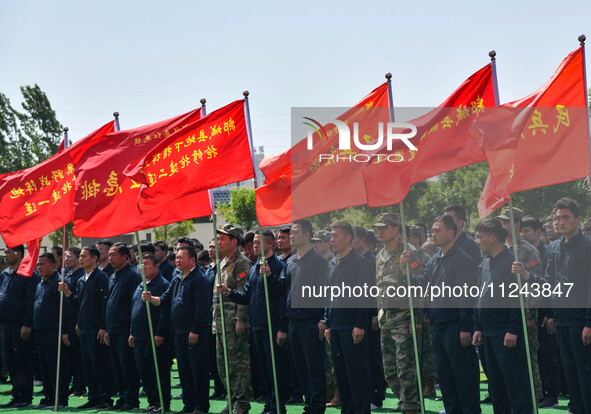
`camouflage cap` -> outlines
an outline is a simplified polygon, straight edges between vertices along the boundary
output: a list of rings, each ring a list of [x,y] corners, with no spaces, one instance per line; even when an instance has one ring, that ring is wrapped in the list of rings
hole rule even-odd
[[[422,237],[425,235],[425,229],[420,226],[416,225],[412,225],[410,228],[409,234],[417,236]]]
[[[506,221],[510,220],[510,211],[508,207],[504,207],[501,211],[501,215],[500,215],[496,217],[500,219]],[[523,217],[524,213],[524,211],[515,207],[513,207],[513,212],[514,220],[519,221],[521,221]]]
[[[395,226],[400,226],[400,219],[398,214],[390,213],[382,213],[377,216],[376,221],[376,223],[372,226],[375,227],[384,227],[388,225],[389,224]]]
[[[325,230],[316,230],[318,231],[314,232],[313,236],[310,241],[322,241],[329,242],[331,237],[330,232],[329,232]]]
[[[239,240],[241,239],[243,233],[241,229],[231,224],[225,224],[225,225],[218,229],[217,232],[219,234],[225,234],[233,237]]]

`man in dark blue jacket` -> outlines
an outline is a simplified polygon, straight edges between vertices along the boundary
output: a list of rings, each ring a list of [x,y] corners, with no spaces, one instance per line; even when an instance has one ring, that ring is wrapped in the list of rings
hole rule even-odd
[[[72,379],[72,386],[70,390],[72,396],[81,396],[85,394],[86,387],[82,370],[80,340],[78,334],[74,334],[69,337],[71,345],[68,354],[71,379]],[[85,271],[80,266],[79,258],[81,249],[77,247],[71,247],[67,249],[65,256],[65,265],[68,270],[64,279],[68,285],[71,292],[75,295],[77,295],[78,280],[85,275]],[[72,329],[74,329],[78,318],[79,307],[70,306],[72,313]]]
[[[55,268],[56,264],[55,257],[52,253],[44,253],[39,256],[37,264],[37,270],[42,280],[37,286],[35,299],[33,319],[37,351],[43,384],[43,397],[38,405],[34,409],[51,408],[55,407],[55,396],[57,369],[57,348],[56,339],[58,335],[60,293],[58,291],[59,275]],[[58,408],[65,408],[68,404],[69,373],[68,354],[71,348],[70,335],[72,331],[71,320],[71,309],[68,301],[64,301],[62,317],[62,345],[60,357],[60,373],[58,399]]]
[[[371,385],[368,352],[368,341],[365,334],[369,326],[369,308],[360,306],[356,307],[347,306],[345,296],[332,299],[327,312],[327,328],[325,335],[331,346],[333,364],[341,401],[341,413],[346,414],[370,413],[370,389]],[[365,259],[352,249],[351,245],[354,235],[352,226],[345,222],[337,222],[332,225],[331,238],[331,244],[336,255],[329,264],[329,275],[328,282],[331,287],[348,286],[352,289],[357,286],[371,286],[375,284],[369,272],[369,265]]]
[[[495,413],[532,413],[532,405],[524,338],[518,299],[508,297],[509,285],[516,282],[512,270],[514,257],[504,244],[508,233],[500,219],[492,218],[479,222],[476,228],[478,244],[484,256],[479,267],[479,285],[482,290],[479,298],[475,318],[473,345],[484,345],[490,392]],[[500,297],[502,286],[505,286],[505,297]]]
[[[36,287],[40,279],[36,272],[29,278],[24,277],[17,273],[24,255],[24,245],[5,249],[5,259],[8,266],[0,275],[0,322],[2,326],[2,340],[5,348],[6,364],[12,384],[12,399],[0,408],[14,408],[25,407],[32,403],[33,383],[33,342],[31,338],[31,333],[33,325],[33,311]]]
[[[111,380],[109,376],[110,371],[109,367],[110,361],[105,318],[108,295],[109,277],[97,268],[97,263],[100,256],[99,250],[93,246],[84,246],[81,251],[79,259],[81,268],[85,270],[85,275],[78,280],[77,295],[72,294],[66,282],[59,282],[59,288],[70,301],[73,307],[78,306],[79,310],[77,325],[77,329],[80,333],[81,359],[88,388],[88,402],[78,407],[80,409],[87,409],[91,408],[108,409],[112,408],[112,400],[110,396]]]
[[[171,306],[171,319],[174,329],[174,344],[182,390],[182,395],[184,407],[181,412],[199,414],[209,412],[209,371],[208,367],[209,335],[208,323],[209,319],[210,301],[209,285],[196,262],[196,254],[195,249],[189,246],[182,246],[177,249],[176,258],[176,264],[181,274],[175,277],[167,291],[159,297],[153,296],[148,290],[142,294],[142,300],[147,301],[156,306]]]
[[[130,250],[126,244],[120,242],[113,244],[109,251],[109,259],[111,266],[115,269],[109,280],[109,291],[106,312],[107,337],[113,369],[118,388],[119,399],[113,407],[120,411],[128,411],[139,407],[139,379],[134,360],[133,352],[128,343],[131,320],[132,299],[135,290],[141,282],[141,276],[129,265]]]
[[[135,363],[148,399],[147,412],[158,412],[161,408],[156,379],[156,374],[151,343],[146,303],[142,301],[143,283],[139,283],[134,292],[130,334],[128,341],[134,352]],[[157,307],[150,304],[150,313],[156,348],[156,355],[161,386],[166,412],[170,409],[171,390],[170,367],[170,345],[167,340],[170,322],[170,308],[165,306]],[[159,272],[157,256],[150,253],[144,253],[142,261],[145,274],[147,290],[154,296],[161,296],[168,288],[170,284]]]
[[[159,240],[154,243],[155,255],[159,262],[159,270],[161,274],[169,283],[172,279],[172,274],[174,270],[174,266],[167,260],[168,246],[163,240]]]
[[[432,341],[437,375],[442,393],[445,411],[449,413],[479,414],[481,412],[479,400],[479,367],[476,352],[472,344],[473,322],[473,304],[465,298],[449,298],[433,297],[431,301],[430,318],[432,329]],[[453,218],[448,215],[443,215],[436,218],[432,226],[431,236],[435,245],[439,248],[437,252],[426,264],[421,277],[412,277],[414,283],[425,287],[429,284],[433,286],[475,286],[476,264],[466,252],[455,244],[455,237],[458,229]],[[407,263],[410,259],[410,252],[405,252],[400,262]],[[456,302],[458,307],[451,308]]]
[[[302,290],[303,286],[315,287],[322,287],[326,285],[328,274],[328,262],[318,253],[311,248],[311,239],[313,232],[312,224],[306,219],[296,221],[291,228],[290,237],[291,245],[298,251],[289,258],[281,276],[287,292],[286,312],[289,322],[288,337],[299,381],[304,390],[305,402],[304,412],[311,414],[321,414],[325,412],[326,395],[327,389],[325,367],[326,353],[324,339],[324,332],[326,328],[324,317],[324,301],[320,302],[315,308],[304,307],[312,299],[303,297]]]
[[[285,414],[285,404],[289,396],[289,363],[285,345],[287,337],[287,321],[285,317],[286,300],[283,285],[278,279],[285,265],[273,254],[272,246],[275,240],[273,233],[269,230],[263,230],[263,251],[265,255],[265,261],[261,266],[261,245],[259,233],[255,234],[253,242],[254,252],[259,258],[252,267],[243,291],[231,290],[224,284],[217,285],[217,292],[229,297],[233,302],[244,305],[249,305],[249,319],[253,336],[253,342],[265,386],[266,397],[264,411],[266,413],[278,413],[273,379],[272,362],[267,319],[266,300],[263,277],[267,278],[268,293],[273,337],[273,347],[277,380],[279,390],[280,412]]]

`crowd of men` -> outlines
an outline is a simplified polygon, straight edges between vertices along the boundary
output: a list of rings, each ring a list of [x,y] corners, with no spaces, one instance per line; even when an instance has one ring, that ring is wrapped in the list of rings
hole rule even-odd
[[[168,412],[171,399],[171,369],[175,358],[182,390],[183,413],[208,413],[211,399],[226,399],[229,384],[230,404],[221,414],[247,414],[253,401],[264,402],[263,414],[285,413],[286,404],[304,402],[304,414],[321,414],[329,407],[339,407],[344,414],[365,413],[381,408],[388,386],[398,400],[397,412],[417,413],[420,409],[419,391],[426,398],[435,398],[438,383],[446,413],[481,413],[481,404],[491,402],[495,413],[529,413],[533,412],[526,347],[531,354],[535,398],[539,408],[557,407],[559,394],[570,397],[569,413],[591,414],[591,254],[590,225],[581,226],[581,214],[575,199],[561,198],[544,223],[514,208],[515,234],[511,233],[510,211],[477,223],[474,238],[464,229],[466,214],[462,206],[449,206],[427,227],[419,223],[405,229],[409,241],[404,247],[400,217],[389,212],[378,215],[372,231],[340,221],[325,229],[314,229],[309,220],[299,220],[276,231],[247,232],[228,224],[217,230],[219,265],[216,269],[216,241],[210,241],[207,251],[197,239],[181,237],[171,249],[162,241],[134,246],[103,240],[93,246],[71,247],[65,252],[65,282],[60,282],[62,252],[58,248],[40,255],[32,278],[21,277],[17,271],[25,253],[22,245],[5,249],[5,269],[0,275],[0,322],[2,326],[3,358],[12,386],[11,399],[0,406],[9,409],[31,406],[35,375],[43,381],[43,397],[33,408],[53,408],[56,403],[56,377],[59,366],[58,407],[67,407],[69,396],[88,396],[79,409],[138,410],[140,390],[146,393],[148,404],[142,412]],[[433,297],[428,306],[418,301],[413,305],[414,327],[409,306],[395,306],[382,294],[361,306],[347,306],[345,298],[323,299],[312,306],[300,306],[304,286],[376,286],[383,293],[390,287],[407,286],[409,279],[413,286],[474,284],[484,289],[473,305],[458,299],[454,307]],[[525,285],[573,283],[586,307],[559,308],[526,300],[527,344],[518,301],[500,309],[486,290],[499,283],[516,283],[518,276]],[[57,364],[60,292],[64,293],[60,360]],[[489,397],[480,401],[480,365],[487,375]],[[151,322],[158,363],[154,364],[149,326]],[[145,287],[139,272],[140,261],[145,271]],[[418,365],[415,360],[414,334],[417,339]],[[209,396],[210,380],[214,380],[214,393]]]

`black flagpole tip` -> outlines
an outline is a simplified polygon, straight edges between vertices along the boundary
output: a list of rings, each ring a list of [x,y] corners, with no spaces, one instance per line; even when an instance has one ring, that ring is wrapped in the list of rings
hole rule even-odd
[[[202,106],[206,104],[206,99],[204,98],[203,97],[200,101],[200,102],[202,105]]]
[[[69,130],[69,128],[68,127],[64,127],[63,130],[66,134]]]
[[[249,95],[249,91],[247,90],[243,92],[243,96],[246,98],[248,98]]]
[[[119,117],[119,112],[114,112],[113,115],[116,119],[117,118]]]
[[[583,34],[581,34],[578,38],[578,39],[580,43],[580,45],[584,45],[586,40],[586,36]]]
[[[492,59],[490,60],[495,60],[496,56],[496,52],[495,50],[491,50],[488,55]]]
[[[385,77],[388,81],[391,80],[392,76],[393,75],[389,72],[385,74]]]

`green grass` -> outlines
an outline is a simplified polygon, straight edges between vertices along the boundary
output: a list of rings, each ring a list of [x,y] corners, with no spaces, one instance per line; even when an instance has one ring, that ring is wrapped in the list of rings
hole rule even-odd
[[[86,410],[84,411],[76,410],[77,407],[87,402],[87,397],[70,397],[68,409],[60,410],[60,412],[105,412],[96,410]],[[392,409],[396,407],[398,401],[393,395],[390,390],[388,390],[382,410],[373,411],[376,413],[388,413]],[[437,413],[443,409],[443,402],[432,399],[425,399],[426,413]],[[568,412],[567,405],[568,401],[564,399],[559,400],[560,407],[555,409],[541,409],[540,413],[547,414],[559,413],[564,414]],[[28,408],[10,409],[0,410],[0,413],[34,413],[47,412],[51,410],[35,410]],[[210,413],[219,413],[226,405],[225,401],[210,400]],[[10,395],[3,394],[11,389],[10,385],[2,384],[0,387],[0,404],[4,404],[10,400]],[[303,412],[303,404],[287,406],[287,414],[299,414]],[[263,403],[251,403],[251,414],[258,414],[262,412],[263,408]],[[179,399],[173,399],[171,405],[172,412],[178,411],[182,409],[182,401]],[[173,396],[181,392],[178,378],[172,380],[173,387],[172,392]],[[482,404],[482,414],[493,413],[492,404]],[[137,413],[148,405],[145,396],[140,399],[140,409],[131,411]],[[487,394],[487,384],[481,381],[481,395],[483,399]],[[336,414],[340,413],[340,408],[328,408],[325,414]],[[41,394],[35,394],[33,400],[34,405],[38,404],[42,397]],[[35,387],[35,393],[41,393],[41,387]],[[177,375],[176,366],[172,370],[173,377]],[[438,397],[442,394],[437,390]]]

